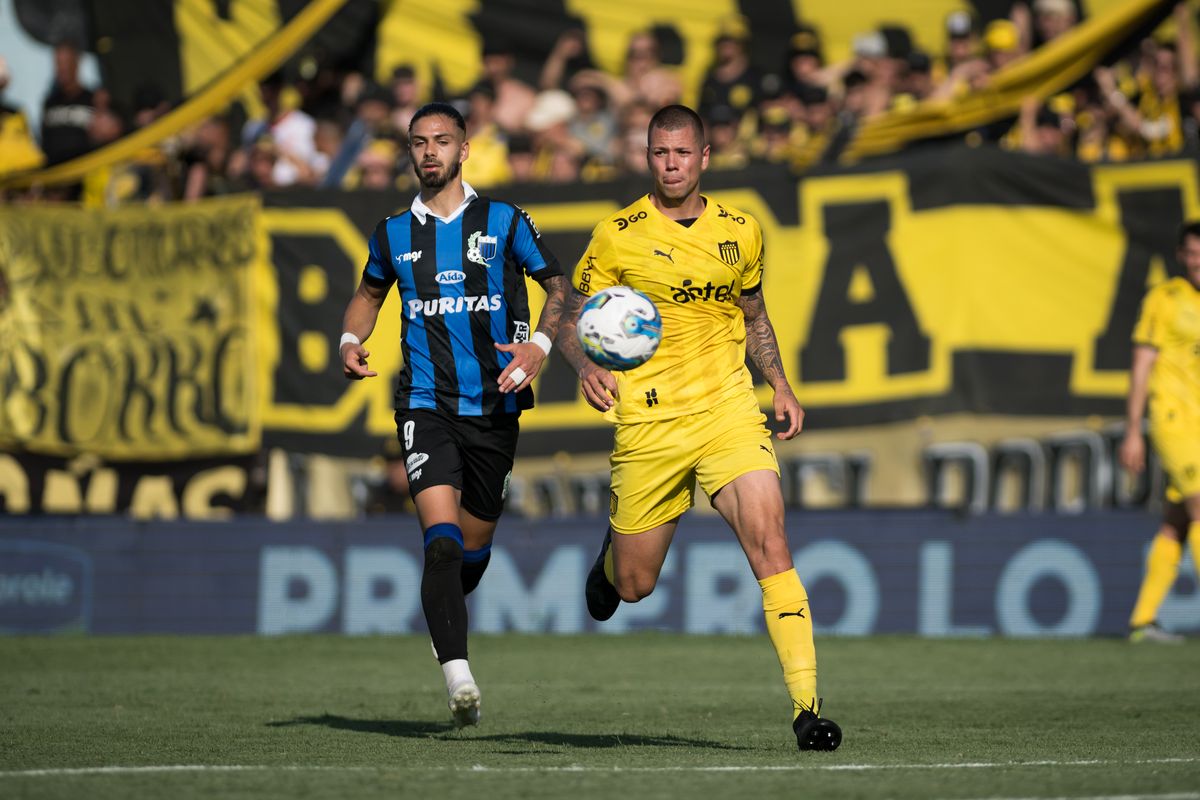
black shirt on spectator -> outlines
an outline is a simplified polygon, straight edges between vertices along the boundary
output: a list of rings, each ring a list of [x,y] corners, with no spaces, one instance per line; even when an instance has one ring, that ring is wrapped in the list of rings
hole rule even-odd
[[[68,95],[57,83],[44,100],[41,124],[41,144],[49,165],[60,163],[88,152],[92,149],[89,133],[89,127],[95,111],[93,91],[84,88],[74,95]]]

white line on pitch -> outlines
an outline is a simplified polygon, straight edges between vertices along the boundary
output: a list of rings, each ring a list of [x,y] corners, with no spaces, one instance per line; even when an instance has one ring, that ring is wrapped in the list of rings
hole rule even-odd
[[[1131,795],[1111,795],[1056,797],[1045,798],[1041,797],[1013,797],[1003,798],[999,797],[983,798],[977,798],[973,800],[1196,800],[1200,797],[1200,793],[1192,792],[1182,793],[1141,794]]]
[[[940,770],[1039,767],[1113,766],[1159,764],[1183,764],[1200,762],[1200,756],[1133,760],[1105,760],[1099,759],[990,762],[871,764],[830,764],[681,766],[585,766],[581,765],[512,767],[475,765],[467,767],[389,765],[385,766],[253,765],[169,765],[50,768],[7,771],[0,771],[0,778],[144,774],[202,772],[277,771],[348,772],[443,771],[490,773],[632,773],[677,772],[867,771],[896,770]],[[1165,800],[1200,800],[1200,793],[1172,795],[1137,795]],[[1078,800],[1124,800],[1125,796],[1083,798]],[[1020,798],[991,798],[987,800],[1024,800]]]

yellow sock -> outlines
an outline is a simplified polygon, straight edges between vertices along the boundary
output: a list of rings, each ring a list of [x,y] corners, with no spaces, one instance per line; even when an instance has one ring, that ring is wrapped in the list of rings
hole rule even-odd
[[[793,702],[793,717],[797,716],[801,709],[813,707],[816,702],[816,660],[811,615],[806,592],[795,570],[791,569],[759,581],[763,594],[763,602],[767,631],[779,658],[788,692]]]
[[[1182,545],[1176,539],[1160,530],[1152,542],[1147,556],[1145,574],[1130,620],[1130,626],[1135,628],[1155,621],[1160,606],[1174,583],[1178,573],[1178,568],[1182,555]],[[1200,541],[1200,529],[1195,522],[1189,527],[1189,539],[1194,542]]]
[[[1188,546],[1190,550],[1194,568],[1196,569],[1198,581],[1200,581],[1200,520],[1194,520],[1189,525],[1187,539]]]

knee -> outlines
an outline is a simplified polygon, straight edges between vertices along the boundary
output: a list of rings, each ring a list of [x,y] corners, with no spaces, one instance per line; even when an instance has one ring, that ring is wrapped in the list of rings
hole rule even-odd
[[[425,549],[425,564],[428,569],[435,569],[453,567],[457,567],[461,565],[463,558],[463,548],[458,542],[451,538],[439,536],[431,541]]]
[[[765,537],[755,542],[752,546],[747,548],[748,560],[755,574],[770,575],[786,571],[793,567],[792,557],[785,536],[779,535]]]
[[[635,603],[648,596],[653,592],[656,584],[656,577],[648,574],[634,574],[630,575],[616,575],[616,590],[623,601],[629,603]]]

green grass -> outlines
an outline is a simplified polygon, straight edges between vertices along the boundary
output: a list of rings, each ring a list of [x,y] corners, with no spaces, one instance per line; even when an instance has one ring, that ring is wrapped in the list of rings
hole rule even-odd
[[[448,798],[587,797],[820,797],[969,798],[1200,794],[1200,642],[1181,646],[1131,645],[1115,640],[1064,641],[829,639],[818,641],[825,712],[843,726],[846,742],[835,754],[797,753],[777,663],[765,637],[642,636],[473,637],[471,662],[485,694],[481,726],[457,732],[448,723],[441,677],[424,637],[291,637],[277,638],[128,637],[0,638],[0,798],[30,797],[429,797]],[[57,773],[68,768],[159,766],[253,766],[244,770]],[[57,770],[45,775],[16,774],[32,770]]]

